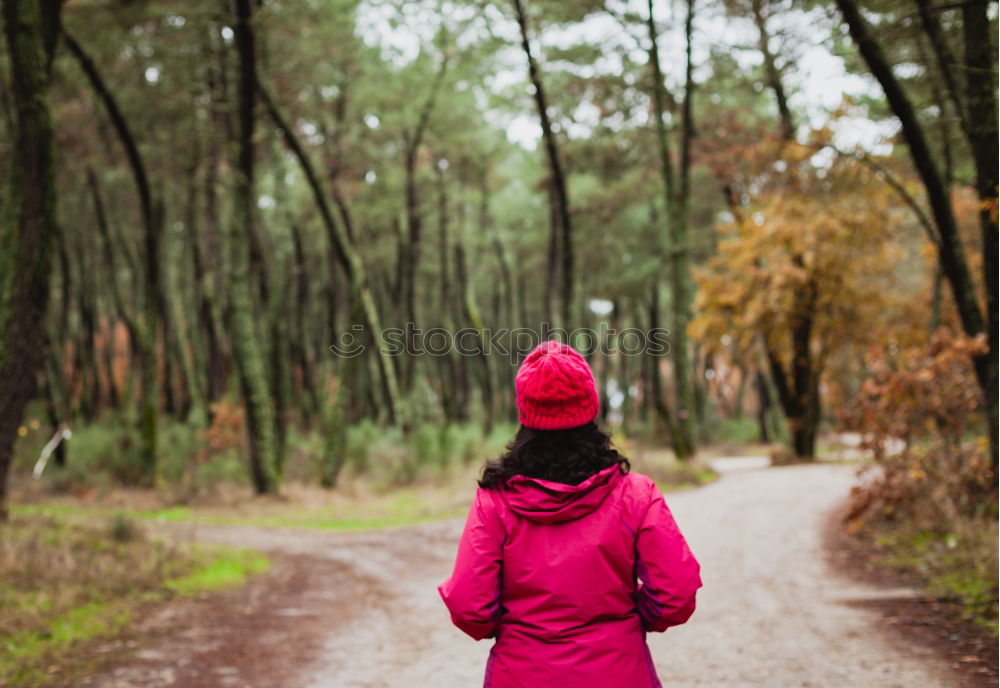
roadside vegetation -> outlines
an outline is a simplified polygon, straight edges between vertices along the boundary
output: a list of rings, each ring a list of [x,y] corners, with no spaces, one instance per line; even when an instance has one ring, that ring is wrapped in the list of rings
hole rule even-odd
[[[127,632],[131,620],[147,606],[181,597],[242,584],[250,575],[265,571],[270,563],[263,554],[247,550],[204,546],[189,542],[149,537],[141,525],[120,513],[84,521],[50,514],[14,514],[0,537],[0,686],[38,686],[55,677],[62,679],[87,670],[88,655],[78,650],[85,643]]]
[[[139,523],[171,523],[196,522],[207,525],[243,525],[353,530],[399,526],[463,516],[484,460],[498,456],[516,429],[512,424],[498,425],[486,436],[476,424],[420,425],[407,438],[402,431],[365,422],[349,428],[337,490],[322,489],[316,477],[323,471],[323,437],[317,432],[293,431],[279,495],[253,496],[243,465],[246,448],[240,408],[216,412],[216,421],[204,432],[182,424],[164,424],[163,433],[172,439],[164,448],[154,489],[134,487],[119,471],[115,451],[130,441],[131,428],[112,424],[97,424],[85,427],[70,440],[73,462],[64,469],[54,468],[35,481],[30,474],[34,451],[42,441],[39,433],[28,428],[13,473],[19,499],[11,506],[14,514],[91,522],[122,514]],[[711,482],[716,476],[704,461],[679,462],[670,450],[655,448],[649,427],[636,426],[631,434],[616,433],[616,443],[635,469],[651,476],[666,492]],[[718,439],[727,448],[764,452],[767,447],[741,444],[747,437],[745,430],[731,423],[720,427]]]
[[[864,446],[872,451],[877,460],[866,470],[864,483],[854,490],[846,527],[869,544],[882,562],[920,577],[930,594],[953,604],[962,616],[998,635],[998,516],[995,478],[990,464],[990,446],[973,412],[978,402],[966,361],[984,346],[981,338],[951,338],[941,332],[934,336],[930,350],[910,346],[889,356],[876,348],[869,355],[868,366],[873,373],[843,416],[844,426],[863,432]]]

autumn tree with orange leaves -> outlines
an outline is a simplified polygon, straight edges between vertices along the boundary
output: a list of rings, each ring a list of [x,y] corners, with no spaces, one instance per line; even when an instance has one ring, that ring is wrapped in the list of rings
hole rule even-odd
[[[712,351],[719,348],[725,335],[742,351],[750,351],[771,376],[791,434],[792,449],[798,457],[813,458],[822,405],[820,391],[831,356],[843,348],[872,341],[892,280],[893,232],[905,212],[877,178],[871,167],[845,156],[818,156],[814,145],[778,143],[756,147],[747,167],[755,168],[750,186],[761,190],[746,207],[737,208],[732,222],[721,228],[717,255],[695,274],[699,289],[690,333]]]

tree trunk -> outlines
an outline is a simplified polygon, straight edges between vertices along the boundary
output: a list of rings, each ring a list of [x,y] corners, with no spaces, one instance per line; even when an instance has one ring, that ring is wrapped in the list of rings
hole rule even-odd
[[[522,48],[528,61],[529,75],[534,91],[534,97],[538,111],[543,135],[543,140],[550,171],[551,235],[550,242],[549,267],[550,280],[545,302],[550,305],[554,300],[555,273],[560,273],[561,326],[568,330],[572,329],[571,313],[573,301],[574,273],[574,260],[572,240],[572,229],[568,191],[548,111],[547,101],[539,67],[530,45],[528,24],[522,0],[512,0],[520,31]],[[552,323],[553,312],[547,312],[545,317]],[[562,258],[557,263],[556,256]]]
[[[290,384],[291,380],[289,338],[287,332],[286,314],[289,310],[292,284],[291,280],[285,278],[279,288],[273,291],[271,303],[267,304],[267,317],[269,342],[268,353],[268,363],[269,387],[274,406],[276,466],[279,476],[283,470],[287,436],[286,428],[291,396]],[[285,275],[291,270],[286,269]]]
[[[732,412],[733,417],[737,419],[742,419],[744,415],[744,402],[748,379],[748,373],[741,363],[736,366],[740,377],[733,403]]]
[[[660,357],[649,353],[644,354],[649,360],[649,382],[651,389],[650,399],[657,416],[666,426],[672,443],[676,445],[677,423],[666,399],[664,398],[660,367]],[[660,305],[660,285],[654,278],[650,288],[651,294],[649,308],[649,323],[650,331],[657,331],[661,329]]]
[[[80,286],[77,290],[76,298],[82,331],[80,344],[78,347],[83,385],[81,396],[83,418],[89,422],[94,420],[101,409],[102,394],[99,358],[97,354],[97,300],[98,296],[94,277],[97,273],[90,264],[88,252],[77,251],[77,262],[80,279]],[[67,420],[71,415],[66,405]]]
[[[221,246],[222,242],[222,233],[217,191],[219,163],[218,153],[213,146],[209,158],[205,188],[205,269],[199,272],[201,279],[200,299],[198,317],[201,328],[205,334],[207,351],[206,372],[206,400],[209,405],[219,400],[226,392],[228,381],[225,353],[223,347],[223,334],[219,325],[218,304],[223,292],[221,276],[224,271]]]
[[[793,393],[796,399],[795,407],[798,411],[797,417],[792,418],[793,446],[796,456],[811,459],[815,457],[815,440],[819,417],[819,401],[817,397],[818,386],[814,378],[815,374],[810,347],[813,325],[812,309],[808,315],[802,317],[793,331],[793,352],[792,373]]]
[[[254,220],[254,158],[253,143],[256,90],[256,67],[251,0],[237,0],[235,34],[240,67],[238,89],[238,164],[235,178],[233,227],[231,232],[232,260],[230,287],[230,328],[249,434],[250,466],[254,489],[259,494],[276,492],[278,479],[278,455],[275,434],[275,412],[260,344],[260,334],[254,324],[253,290],[250,269],[251,254],[248,241]]]
[[[325,405],[323,409],[324,453],[321,461],[319,478],[321,486],[328,488],[335,488],[347,457],[348,429],[357,416],[356,401],[362,397],[359,391],[361,384],[370,391],[371,385],[365,383],[365,354],[360,354],[344,358],[338,368],[339,375],[337,379],[328,381]],[[350,315],[353,321],[361,321],[364,317],[359,311],[360,303],[354,302]]]
[[[916,0],[919,10],[922,26],[934,53],[941,78],[944,83],[961,129],[965,135],[969,136],[969,124],[967,111],[961,99],[961,94],[954,69],[957,64],[945,37],[930,0]],[[983,28],[988,32],[988,22]],[[988,36],[984,47],[989,45]],[[944,103],[938,102],[940,108]],[[985,9],[986,2],[982,3]]]
[[[405,149],[404,169],[405,173],[405,205],[407,232],[401,254],[400,306],[403,310],[402,324],[407,340],[407,351],[400,361],[404,363],[401,390],[406,394],[411,390],[414,376],[416,340],[414,331],[418,317],[417,310],[417,276],[420,260],[423,218],[417,181],[417,160],[422,142],[442,84],[448,68],[448,59],[444,57],[421,109],[414,131],[404,133]]]
[[[126,155],[139,198],[142,222],[145,263],[144,267],[143,316],[135,325],[137,332],[136,342],[141,363],[142,399],[139,417],[140,437],[139,469],[141,480],[151,484],[155,478],[157,443],[157,416],[159,399],[157,353],[157,330],[162,308],[160,273],[160,247],[161,223],[155,208],[145,165],[135,139],[121,110],[93,61],[76,40],[64,31],[62,35],[65,43],[87,77],[95,93],[105,108]]]
[[[69,415],[67,411],[68,405],[64,391],[64,385],[59,367],[59,363],[54,354],[52,343],[49,340],[46,344],[45,360],[43,365],[45,374],[45,385],[46,411],[48,419],[54,433],[64,424],[68,423]],[[67,459],[66,442],[59,442],[52,456],[54,465],[60,468],[67,466]]]
[[[321,409],[316,387],[312,362],[309,355],[307,324],[307,313],[309,302],[309,278],[307,261],[300,229],[297,224],[291,223],[294,254],[294,261],[292,273],[295,285],[293,335],[289,343],[292,363],[298,368],[300,379],[300,388],[295,391],[300,398],[300,411],[305,420]]]
[[[362,355],[346,358],[341,368],[342,376],[331,383],[326,402],[324,422],[324,452],[320,468],[320,483],[322,487],[329,489],[335,488],[346,459],[349,419],[348,419],[352,390],[357,386],[359,367],[362,363]]]
[[[761,443],[768,444],[773,441],[769,426],[768,417],[772,403],[768,385],[764,372],[758,371],[756,375],[755,382],[758,394],[758,407],[757,411],[758,431],[759,439]]]
[[[791,336],[793,349],[790,375],[785,369],[776,353],[765,343],[767,358],[776,392],[785,414],[791,434],[792,449],[797,457],[812,460],[815,456],[815,441],[820,418],[819,379],[820,375],[813,360],[811,348],[815,286],[804,297],[797,310],[802,314],[792,326]]]
[[[200,336],[202,332],[198,322],[204,296],[205,281],[204,264],[199,240],[198,219],[198,189],[200,188],[197,159],[189,169],[189,181],[185,212],[185,229],[187,233],[187,249],[190,253],[190,265],[193,275],[191,282],[191,298],[187,308],[182,309],[183,300],[176,306],[175,321],[179,326],[184,325],[183,337],[179,332],[176,344],[183,365],[192,407],[206,411],[206,381],[198,371],[204,370],[205,348]]]
[[[478,361],[478,372],[484,415],[484,433],[488,434],[493,427],[495,410],[493,384],[487,353],[488,341],[488,333],[477,302],[473,286],[468,276],[463,237],[460,235],[455,244],[455,260],[459,291],[462,295],[463,311],[466,321],[478,334],[478,345],[476,349],[476,357]],[[479,219],[481,234],[488,234],[490,221],[488,206],[489,198],[484,174],[481,180],[480,214]],[[465,231],[463,226],[459,231]]]
[[[115,325],[119,319],[125,325],[129,338],[129,368],[131,369],[131,357],[138,349],[138,331],[134,320],[127,310],[118,277],[118,270],[114,252],[114,244],[97,177],[91,168],[87,170],[88,184],[94,204],[95,218],[100,236],[104,270],[108,280],[115,309],[114,314],[108,325],[108,337],[106,352],[109,385],[111,392],[112,405],[117,407],[120,403],[115,382],[113,365],[115,340],[114,341]]]
[[[184,358],[184,352],[182,339],[177,329],[182,320],[174,313],[175,299],[175,291],[170,284],[169,266],[171,262],[169,252],[164,261],[164,269],[156,290],[157,320],[160,324],[158,351],[162,351],[163,373],[164,413],[181,420],[186,419],[191,406],[190,379]],[[156,226],[165,227],[165,210],[161,201],[156,206]],[[157,197],[163,198],[162,189]]]
[[[685,29],[687,39],[685,89],[679,184],[676,179],[665,120],[666,90],[660,64],[658,38],[652,0],[648,0],[647,25],[650,43],[650,62],[652,70],[654,103],[669,238],[668,245],[671,268],[672,306],[671,350],[674,371],[676,411],[674,415],[672,441],[675,453],[681,461],[690,458],[696,453],[696,411],[689,346],[686,329],[690,318],[690,274],[687,220],[687,192],[689,184],[690,158],[690,147],[693,131],[691,104],[693,89],[691,47],[691,37],[693,25],[693,0],[689,0]]]
[[[766,19],[763,14],[762,0],[752,0],[752,9],[753,19],[758,31],[759,37],[758,46],[763,57],[767,81],[774,95],[778,107],[782,133],[782,138],[786,141],[791,141],[795,134],[795,125],[781,78],[781,73],[776,64],[776,58],[770,48],[770,34],[766,25]]]
[[[983,278],[985,287],[988,352],[976,360],[977,375],[983,388],[988,426],[990,434],[994,476],[1000,474],[998,463],[998,429],[1000,425],[1000,413],[998,405],[998,315],[998,169],[1000,162],[996,89],[996,48],[991,39],[991,32],[987,0],[972,0],[962,6],[967,102],[969,120],[968,135],[976,170],[976,187],[980,202],[980,217],[983,253]]]
[[[17,431],[22,421],[24,407],[35,394],[35,375],[43,360],[43,325],[48,304],[51,255],[57,231],[54,149],[54,138],[48,96],[54,47],[58,35],[61,1],[3,0],[2,8],[11,76],[10,88],[16,114],[6,210],[0,226],[0,341],[0,463],[0,522],[7,520],[7,483]]]
[[[634,403],[631,393],[631,389],[636,373],[641,381],[642,375],[643,362],[642,357],[638,357],[639,371],[632,372],[630,364],[631,360],[636,357],[628,356],[621,352],[619,346],[619,352],[616,357],[617,361],[613,371],[623,396],[620,418],[622,432],[628,437]],[[616,301],[614,305],[616,314],[622,310],[622,302]]]
[[[70,315],[71,294],[75,291],[80,294],[80,285],[73,285],[65,232],[58,226],[54,246],[56,253],[58,268],[59,301],[56,322],[55,340],[58,346],[56,356],[59,362],[60,378],[67,378],[62,383],[62,388],[70,392],[70,400],[74,396],[72,391],[77,389],[82,369],[82,348],[79,341],[73,341],[74,336],[69,327]],[[75,354],[70,364],[68,375],[64,375],[66,366],[64,360],[67,350],[67,343]],[[71,400],[69,411],[79,410],[74,408]]]
[[[386,392],[386,408],[391,422],[404,421],[406,413],[401,404],[397,374],[381,324],[379,313],[364,266],[359,255],[342,227],[335,221],[311,160],[295,134],[281,115],[274,101],[262,85],[258,84],[258,91],[273,121],[282,134],[289,148],[297,159],[313,194],[332,248],[350,284],[352,305],[355,301],[360,303],[365,322],[372,334],[383,387]]]
[[[438,166],[436,172],[438,187],[438,276],[439,286],[437,310],[441,319],[441,326],[450,333],[456,332],[453,303],[454,292],[451,281],[451,262],[448,257],[452,247],[449,229],[449,202],[444,171]],[[453,348],[445,355],[439,357],[439,374],[441,381],[441,399],[442,409],[446,423],[457,420],[457,407],[455,391],[457,377],[458,355]]]
[[[493,231],[490,237],[500,272],[503,291],[506,298],[504,304],[505,310],[503,319],[497,322],[509,327],[514,327],[520,324],[527,324],[518,322],[519,315],[518,296],[515,283],[505,247],[497,231]]]
[[[891,110],[898,119],[914,165],[926,191],[939,237],[938,260],[945,277],[951,286],[962,328],[967,335],[974,336],[986,330],[951,204],[949,191],[934,159],[916,112],[854,0],[835,0],[863,59],[882,87]],[[976,186],[980,193],[996,200],[996,150],[987,150],[986,142],[995,147],[997,134],[995,105],[989,105],[993,98],[992,68],[966,82],[982,112],[976,127],[983,137],[984,147],[980,153],[973,144],[974,155],[977,165],[977,182],[992,179],[992,189]],[[974,368],[978,382],[984,394],[990,431],[993,466],[996,473],[998,456],[997,433],[996,341],[994,328],[988,352],[974,359]],[[988,23],[979,13],[985,12],[986,2],[972,0],[964,9],[967,57],[974,65],[984,58],[988,64],[991,60]],[[986,277],[989,317],[995,329],[997,300],[997,231],[995,223],[990,231],[984,231],[984,272]],[[992,220],[985,217],[984,230]],[[984,167],[980,175],[979,155]]]

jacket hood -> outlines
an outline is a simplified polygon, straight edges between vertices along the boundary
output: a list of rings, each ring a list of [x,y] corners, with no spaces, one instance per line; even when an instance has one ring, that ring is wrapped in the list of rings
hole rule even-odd
[[[616,464],[600,471],[578,485],[571,485],[517,475],[507,481],[505,490],[500,491],[512,511],[521,516],[536,523],[557,523],[575,520],[596,510],[622,477],[620,467]]]

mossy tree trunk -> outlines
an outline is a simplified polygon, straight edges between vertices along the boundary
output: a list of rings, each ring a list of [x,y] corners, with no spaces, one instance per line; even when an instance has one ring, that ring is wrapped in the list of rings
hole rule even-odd
[[[199,333],[197,329],[204,298],[203,292],[204,264],[199,244],[198,215],[197,208],[199,196],[199,162],[196,158],[189,170],[190,178],[187,193],[184,224],[188,240],[184,259],[190,258],[190,262],[184,261],[191,266],[194,278],[191,284],[191,301],[187,304],[188,312],[192,311],[199,316],[192,321],[187,319],[180,303],[175,308],[175,319],[178,324],[185,323],[185,331],[179,334],[177,346],[188,382],[192,408],[199,419],[207,418],[206,393],[206,380],[198,371],[203,369]]]
[[[10,86],[15,111],[13,148],[8,180],[9,188],[0,228],[0,377],[3,381],[0,391],[0,522],[7,519],[7,486],[15,439],[22,420],[24,407],[36,392],[36,373],[44,360],[43,325],[48,304],[51,256],[57,232],[54,141],[48,94],[54,49],[58,35],[61,6],[60,0],[3,0],[2,7],[11,77]]]
[[[968,138],[976,169],[976,189],[980,199],[979,213],[981,226],[983,265],[983,280],[986,296],[986,321],[988,352],[975,360],[977,375],[984,393],[987,419],[991,442],[994,476],[998,476],[998,446],[1000,442],[1000,411],[998,403],[998,352],[1000,345],[998,334],[998,205],[998,174],[1000,170],[1000,132],[998,121],[996,90],[997,52],[991,40],[988,0],[974,0],[964,4],[962,8],[968,119],[969,123]]]
[[[557,324],[568,331],[572,330],[571,316],[573,303],[574,279],[574,259],[572,237],[572,227],[568,188],[548,110],[548,104],[543,84],[541,71],[531,46],[526,9],[522,0],[512,0],[520,32],[521,46],[528,63],[529,75],[538,112],[545,152],[550,174],[550,221],[551,233],[549,245],[547,288],[545,299],[545,319],[554,326],[556,294],[558,290],[561,307],[559,313],[562,322]]]
[[[693,2],[689,0],[685,26],[686,42],[685,91],[684,95],[679,170],[675,170],[665,118],[667,103],[667,94],[659,57],[658,36],[653,9],[653,1],[649,0],[647,22],[654,108],[667,218],[669,262],[671,269],[671,355],[674,369],[675,407],[673,422],[672,441],[675,454],[681,461],[693,457],[696,451],[696,404],[687,329],[690,318],[691,297],[688,237],[688,210],[687,203],[690,163],[690,147],[693,134],[691,103],[693,87],[691,45],[693,22]]]
[[[417,321],[417,276],[420,264],[423,223],[423,213],[417,179],[417,163],[420,150],[439,93],[448,69],[448,60],[445,54],[421,109],[417,122],[412,131],[408,129],[403,134],[405,150],[404,155],[406,235],[402,243],[402,249],[400,257],[398,305],[402,314],[402,324],[406,338],[406,351],[401,359],[402,365],[401,387],[404,394],[409,394],[413,386],[416,361],[416,343],[415,329]]]
[[[295,133],[282,115],[272,97],[262,85],[258,84],[258,91],[266,108],[289,148],[298,161],[315,200],[332,249],[349,283],[350,304],[360,306],[355,312],[361,314],[370,333],[375,350],[374,355],[385,396],[385,406],[390,422],[406,424],[407,413],[401,398],[397,372],[383,328],[379,311],[367,272],[348,232],[348,225],[338,224],[334,217],[313,163]]]
[[[966,72],[966,102],[957,106],[958,113],[965,113],[962,121],[977,171],[976,187],[982,201],[981,218],[984,254],[983,269],[987,306],[985,317],[978,301],[977,290],[959,233],[946,176],[941,173],[915,106],[900,82],[867,20],[854,0],[836,0],[836,4],[865,63],[884,91],[889,108],[897,117],[914,166],[926,192],[938,238],[937,259],[944,276],[950,285],[963,332],[971,337],[986,332],[989,350],[973,359],[974,370],[983,394],[991,442],[992,463],[995,474],[998,470],[997,344],[997,225],[994,219],[997,199],[998,134],[995,89],[996,54],[989,39],[988,4],[985,0],[972,0],[962,4],[963,35],[965,42],[965,63],[959,67]],[[927,35],[933,44],[935,40],[933,28]],[[953,89],[953,98],[960,95]]]
[[[323,415],[324,451],[320,464],[320,473],[319,478],[321,486],[330,489],[336,487],[342,470],[346,462],[348,445],[348,428],[352,420],[351,413],[365,362],[363,352],[356,355],[345,357],[339,367],[340,376],[329,381]],[[359,310],[359,305],[356,301],[353,306],[351,315],[355,320],[363,317]]]
[[[778,108],[782,139],[789,142],[794,139],[796,129],[794,119],[790,108],[776,57],[770,48],[771,34],[768,29],[763,7],[763,0],[752,0],[751,10],[754,23],[758,31],[758,46],[764,62],[766,80],[775,97],[775,101]]]
[[[125,152],[139,198],[143,230],[144,266],[142,304],[142,316],[134,325],[141,369],[141,399],[139,417],[140,445],[137,470],[137,480],[151,484],[155,480],[157,445],[157,419],[159,395],[157,353],[157,330],[164,314],[164,302],[160,274],[160,252],[163,212],[154,202],[146,167],[136,140],[117,102],[93,61],[73,35],[63,32],[64,42],[80,66],[105,109]]]
[[[278,483],[278,448],[275,433],[275,412],[261,344],[261,334],[255,326],[252,282],[250,273],[251,257],[251,237],[254,219],[254,160],[253,139],[255,122],[256,66],[251,0],[236,0],[235,39],[239,60],[238,105],[238,161],[233,192],[234,208],[230,235],[231,259],[229,316],[234,355],[244,406],[248,431],[251,477],[255,491],[259,494],[276,492]]]
[[[298,398],[298,407],[304,422],[308,423],[311,417],[318,412],[321,408],[314,378],[313,365],[310,354],[307,309],[310,302],[309,279],[309,268],[300,228],[294,221],[290,225],[294,251],[293,278],[294,282],[293,313],[293,335],[288,344],[291,363],[297,370],[300,380],[295,391]]]
[[[488,358],[486,353],[488,344],[488,333],[479,308],[472,285],[469,279],[463,239],[459,236],[455,242],[454,251],[459,293],[462,295],[462,312],[467,325],[476,331],[478,340],[475,351],[478,367],[478,372],[484,416],[483,421],[484,433],[489,433],[493,427],[494,419],[493,387]]]
[[[450,231],[450,207],[444,170],[438,164],[435,168],[438,194],[438,283],[437,308],[441,326],[448,332],[456,332],[452,301],[453,293],[451,275],[452,262],[449,256],[452,246]],[[443,415],[446,423],[452,423],[458,416],[457,401],[455,391],[458,367],[460,363],[458,353],[452,349],[445,355],[439,357],[440,395]]]
[[[672,440],[678,431],[675,417],[670,408],[668,401],[664,398],[662,378],[660,367],[660,356],[647,352],[642,355],[648,359],[649,381],[650,392],[648,400],[660,421],[664,424]],[[661,329],[660,300],[660,285],[658,280],[653,279],[650,288],[649,317],[649,325],[651,332]]]
[[[821,411],[819,386],[822,370],[822,357],[817,357],[813,351],[814,316],[819,287],[813,282],[808,282],[797,297],[796,311],[797,315],[789,333],[792,344],[791,362],[787,369],[773,349],[766,341],[764,345],[777,397],[787,418],[788,430],[791,436],[791,447],[796,457],[812,460],[815,456],[815,446]]]
[[[108,345],[104,347],[106,377],[109,382],[109,401],[113,409],[118,410],[126,406],[125,402],[129,396],[127,384],[123,394],[119,394],[114,371],[114,338],[115,326],[120,319],[127,331],[130,352],[138,352],[138,328],[128,310],[118,276],[118,265],[115,255],[115,245],[97,175],[92,168],[87,169],[88,187],[93,201],[95,220],[100,236],[101,265],[107,276],[107,286],[111,293],[113,309],[111,319],[108,326]],[[129,365],[129,378],[131,375],[131,359]]]

